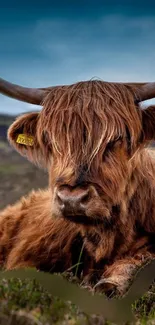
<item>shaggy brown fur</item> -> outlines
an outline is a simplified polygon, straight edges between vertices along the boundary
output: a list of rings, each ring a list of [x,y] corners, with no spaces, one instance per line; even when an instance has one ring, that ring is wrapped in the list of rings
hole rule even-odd
[[[48,169],[49,173],[49,188],[45,191],[34,192],[13,206],[7,207],[0,215],[0,264],[7,269],[30,266],[34,266],[41,270],[62,272],[74,266],[78,262],[79,254],[83,247],[83,252],[79,269],[79,275],[83,274],[85,281],[90,281],[108,290],[112,283],[122,294],[126,289],[133,272],[147,260],[155,257],[155,170],[153,158],[145,147],[149,142],[155,139],[155,107],[151,106],[143,110],[135,103],[134,94],[134,88],[128,85],[98,81],[94,80],[56,88],[50,91],[44,100],[42,112],[24,115],[18,118],[9,129],[8,136],[11,143],[22,155]],[[74,193],[86,187],[89,191],[89,196],[84,215],[65,215],[60,211],[57,199],[57,192],[65,187]],[[19,132],[34,136],[34,146],[30,147],[15,143]]]

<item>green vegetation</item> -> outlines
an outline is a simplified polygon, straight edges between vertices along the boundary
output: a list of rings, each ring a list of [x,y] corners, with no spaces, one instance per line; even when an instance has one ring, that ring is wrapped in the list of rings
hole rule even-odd
[[[144,295],[143,296],[143,297],[138,300],[137,300],[133,306],[134,314],[135,312],[136,317],[140,317],[143,321],[143,324],[147,323],[148,319],[150,319],[154,320],[154,325],[155,323],[155,282],[150,288],[148,292]]]
[[[66,325],[93,325],[112,324],[108,322],[105,323],[103,316],[91,315],[87,315],[78,309],[79,308],[67,301],[65,302],[50,294],[35,280],[26,280],[14,279],[16,278],[9,280],[4,280],[0,283],[0,324],[3,324],[1,320],[5,318],[9,324],[26,325],[33,324],[46,325],[50,325],[54,324],[59,325],[61,324]],[[146,324],[155,325],[155,286],[152,285],[149,291],[144,296],[134,303],[133,307],[133,311],[135,315],[137,325],[141,324],[144,325]],[[12,319],[16,319],[16,323],[10,323]]]
[[[31,317],[32,324],[47,324],[80,325],[84,325],[99,324],[98,320],[102,318],[95,316],[89,316],[83,313],[74,305],[69,302],[64,302],[58,298],[54,297],[41,287],[35,280],[31,281],[22,281],[18,279],[7,280],[3,280],[0,286],[0,300],[1,304],[0,311],[0,325],[1,323],[1,316],[6,317],[10,320],[13,315],[17,315],[16,324],[20,324],[20,315],[24,314],[25,318],[25,325],[29,324],[29,320]]]

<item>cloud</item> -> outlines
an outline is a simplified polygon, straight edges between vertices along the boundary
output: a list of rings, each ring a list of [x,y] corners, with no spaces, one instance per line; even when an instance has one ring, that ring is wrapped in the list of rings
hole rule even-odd
[[[41,87],[59,84],[66,84],[97,77],[109,81],[154,81],[155,77],[155,69],[154,58],[155,48],[154,37],[155,23],[154,16],[129,16],[117,14],[110,15],[104,14],[97,18],[93,17],[89,18],[85,18],[75,17],[67,19],[63,18],[43,19],[35,20],[29,24],[14,27],[14,29],[4,29],[2,35],[1,44],[3,51],[1,54],[1,69],[2,77],[7,79],[13,82],[32,87]],[[25,103],[22,103],[0,96],[0,111],[20,113],[27,110],[38,109],[38,107],[33,107]]]
[[[50,70],[52,66],[53,77],[60,82],[73,82],[77,79],[88,79],[94,76],[109,80],[118,80],[126,81],[137,80],[141,81],[148,80],[154,80],[155,73],[154,56],[155,47],[154,40],[155,21],[153,17],[128,17],[121,15],[106,15],[106,16],[88,21],[82,19],[77,21],[73,20],[58,19],[54,20],[42,20],[37,22],[35,32],[38,43],[38,47],[45,57],[49,65]]]

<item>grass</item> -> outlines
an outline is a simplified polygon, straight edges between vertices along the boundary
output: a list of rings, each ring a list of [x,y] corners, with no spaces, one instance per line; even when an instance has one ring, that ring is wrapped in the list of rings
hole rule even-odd
[[[30,314],[34,324],[35,324],[35,321],[39,321],[40,324],[62,324],[66,325],[69,324],[74,325],[87,324],[91,324],[91,318],[83,313],[74,305],[69,302],[64,302],[58,298],[54,297],[50,294],[38,284],[35,280],[31,281],[22,281],[18,279],[7,280],[3,280],[0,286],[1,315],[11,318],[12,314],[15,314],[19,316],[19,311],[23,311],[25,316],[27,314],[27,321],[28,321]],[[25,321],[25,325],[27,324]]]
[[[75,273],[75,277],[77,277],[79,268],[80,263],[81,265],[81,260],[83,252],[84,247],[84,243],[83,243],[79,256],[78,261],[76,267]]]
[[[142,296],[139,300],[134,303],[133,307],[136,317],[138,317],[140,316],[143,321],[143,323],[146,323],[148,320],[148,318],[153,320],[154,318],[154,324],[155,322],[155,282],[150,288],[148,292]]]

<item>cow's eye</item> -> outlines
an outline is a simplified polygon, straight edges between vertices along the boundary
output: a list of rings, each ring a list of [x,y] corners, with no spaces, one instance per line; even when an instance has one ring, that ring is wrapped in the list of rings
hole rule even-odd
[[[120,136],[116,138],[108,143],[105,149],[103,154],[103,158],[105,158],[105,156],[107,156],[109,152],[112,152],[117,146],[121,145],[121,144],[123,140],[122,136]]]

